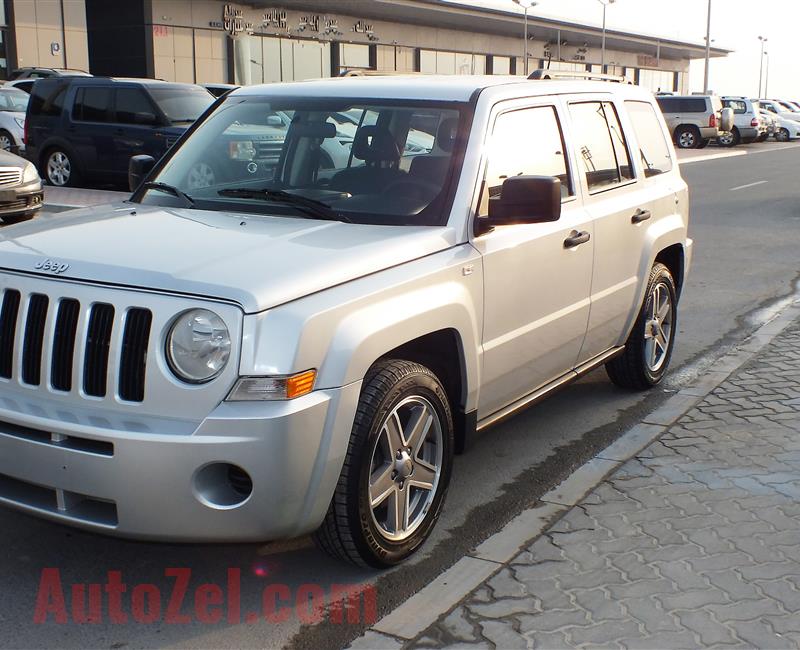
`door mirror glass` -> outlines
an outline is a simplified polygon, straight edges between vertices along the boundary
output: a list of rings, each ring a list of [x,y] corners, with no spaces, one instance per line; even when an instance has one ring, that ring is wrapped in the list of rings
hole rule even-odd
[[[522,175],[509,178],[503,182],[500,195],[489,198],[489,225],[495,226],[526,223],[534,223],[556,221],[560,218],[562,194],[560,178],[548,176],[540,176]]]
[[[139,125],[157,125],[157,119],[155,114],[147,112],[138,112],[133,115],[133,123]]]

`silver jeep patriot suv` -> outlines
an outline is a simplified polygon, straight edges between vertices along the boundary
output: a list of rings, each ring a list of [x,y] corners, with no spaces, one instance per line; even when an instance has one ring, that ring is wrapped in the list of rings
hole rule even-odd
[[[143,539],[187,541],[273,540],[313,533],[323,549],[338,557],[377,568],[402,562],[427,539],[444,505],[453,459],[479,431],[600,365],[624,389],[648,389],[664,377],[675,342],[677,300],[689,266],[688,196],[660,110],[651,93],[629,84],[583,80],[418,76],[348,78],[244,88],[226,95],[157,163],[143,156],[132,160],[131,174],[139,186],[127,203],[93,207],[0,230],[0,502],[23,511],[93,531]]]

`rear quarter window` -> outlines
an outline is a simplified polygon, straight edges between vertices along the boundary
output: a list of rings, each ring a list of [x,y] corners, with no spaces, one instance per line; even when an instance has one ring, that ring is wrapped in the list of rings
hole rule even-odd
[[[642,164],[646,178],[669,172],[673,166],[672,158],[665,134],[654,108],[650,103],[641,101],[626,101],[625,106],[632,124],[638,148],[638,155]],[[634,156],[637,153],[634,146]]]
[[[35,116],[44,116],[55,117],[60,116],[64,105],[64,100],[68,86],[67,84],[42,80],[34,85],[31,95],[28,110],[30,115]]]

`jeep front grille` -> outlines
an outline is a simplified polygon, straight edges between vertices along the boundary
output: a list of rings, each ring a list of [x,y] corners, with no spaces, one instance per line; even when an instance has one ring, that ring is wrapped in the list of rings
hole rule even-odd
[[[0,379],[16,379],[29,386],[39,386],[46,382],[54,390],[68,392],[73,390],[76,370],[85,396],[105,397],[110,389],[124,401],[139,402],[144,401],[146,361],[152,320],[151,310],[138,307],[117,310],[112,304],[94,303],[84,307],[74,298],[49,296],[39,293],[32,293],[26,296],[16,289],[5,289],[0,309]],[[122,341],[114,367],[119,369],[117,378],[109,377],[109,363],[112,347],[112,337],[116,336],[122,330]]]
[[[21,183],[22,175],[22,169],[18,168],[0,168],[0,187],[11,186],[16,185]]]

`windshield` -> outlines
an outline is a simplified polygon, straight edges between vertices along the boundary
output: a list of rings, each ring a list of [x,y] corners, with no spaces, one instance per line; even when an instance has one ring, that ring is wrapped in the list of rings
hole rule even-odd
[[[231,210],[307,218],[339,218],[343,221],[393,225],[439,225],[446,221],[447,190],[456,158],[454,154],[463,104],[384,100],[375,103],[342,99],[281,99],[232,97],[225,101],[168,160],[154,181],[171,185],[191,197],[196,209]],[[143,203],[174,206],[180,204],[175,196],[149,189],[142,198]],[[310,210],[309,201],[314,201],[320,210]]]
[[[16,89],[0,89],[0,111],[20,112],[22,113],[26,112],[27,107],[30,96],[23,91]]]
[[[153,98],[171,123],[192,123],[214,102],[214,97],[206,90],[198,87],[186,86],[171,86],[163,87],[149,86],[148,89]]]

